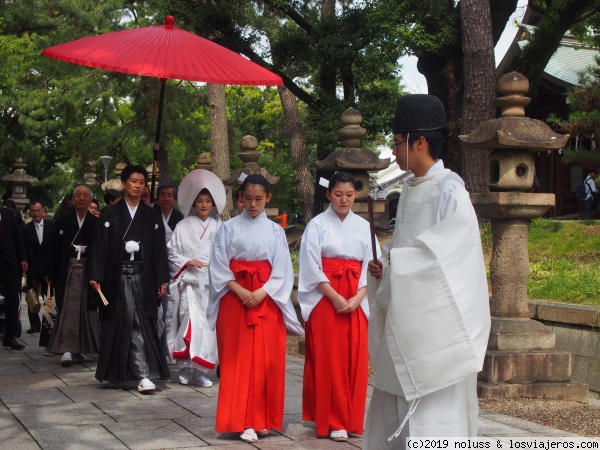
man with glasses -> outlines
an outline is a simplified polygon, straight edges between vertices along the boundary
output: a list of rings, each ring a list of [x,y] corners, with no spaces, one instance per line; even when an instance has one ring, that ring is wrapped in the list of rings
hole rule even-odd
[[[382,249],[382,259],[369,262],[369,272],[378,281],[369,283],[370,318],[369,323],[369,354],[374,367],[373,392],[368,413],[363,449],[392,449],[405,448],[406,437],[450,436],[477,436],[478,401],[476,389],[477,373],[482,368],[490,327],[490,319],[487,281],[477,218],[462,179],[456,174],[445,168],[439,157],[443,142],[441,130],[447,127],[444,107],[436,96],[415,94],[401,97],[398,101],[392,128],[394,135],[394,155],[400,168],[413,174],[404,184],[398,206],[393,237]]]

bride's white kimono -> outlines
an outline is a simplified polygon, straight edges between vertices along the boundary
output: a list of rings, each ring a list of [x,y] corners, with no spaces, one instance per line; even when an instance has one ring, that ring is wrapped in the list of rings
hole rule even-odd
[[[374,370],[373,387],[363,443],[364,449],[404,449],[406,437],[476,436],[478,407],[476,388],[476,377],[483,364],[490,328],[489,296],[477,218],[463,182],[458,175],[444,168],[441,159],[423,176],[406,182],[400,198],[393,237],[382,249],[383,277],[379,283],[369,282],[369,297],[371,312],[369,327],[369,353]],[[400,436],[388,442],[388,437],[401,431]]]
[[[167,309],[166,324],[166,339],[170,356],[176,359],[178,368],[189,367],[205,371],[214,368],[217,362],[217,348],[215,332],[207,325],[207,311],[209,288],[208,267],[213,237],[222,224],[218,217],[210,217],[204,222],[196,216],[189,216],[178,223],[167,246],[170,274],[172,278],[171,289],[176,289],[179,295],[173,295]],[[202,268],[186,266],[187,262],[195,258],[206,265]]]

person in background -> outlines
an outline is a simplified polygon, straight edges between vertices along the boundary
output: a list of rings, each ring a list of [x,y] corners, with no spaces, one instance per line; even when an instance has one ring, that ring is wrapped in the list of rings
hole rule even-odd
[[[69,366],[73,363],[81,363],[86,360],[83,354],[97,354],[99,349],[100,329],[97,311],[98,305],[97,293],[91,291],[87,278],[84,272],[85,264],[91,253],[92,234],[95,228],[97,218],[88,211],[92,200],[92,193],[88,186],[77,186],[73,192],[74,212],[58,217],[53,235],[46,270],[46,281],[53,284],[56,293],[57,319],[52,329],[47,346],[47,352],[51,354],[62,353],[60,364],[64,367]]]
[[[141,201],[147,205],[152,206],[152,203],[150,197],[150,190],[148,186],[144,186],[141,196]]]
[[[584,180],[584,184],[586,195],[585,200],[584,198],[583,219],[585,220],[589,219],[592,204],[594,197],[598,192],[596,185],[595,180],[597,176],[597,169],[588,169],[586,178]]]
[[[97,218],[100,214],[100,207],[99,202],[94,196],[91,201],[91,204],[89,208],[89,212]]]
[[[122,196],[121,192],[115,189],[107,189],[103,197],[105,205],[113,204],[116,203],[121,200]]]
[[[21,299],[20,292],[22,275],[27,272],[28,268],[27,256],[21,232],[14,213],[10,208],[0,207],[0,283],[5,300],[4,306],[5,312],[5,329],[3,339],[3,347],[15,350],[21,350],[26,347],[16,340],[19,328],[19,307]]]
[[[156,326],[157,315],[161,297],[165,295],[169,274],[164,225],[159,212],[140,200],[148,178],[146,169],[138,165],[128,165],[121,171],[121,181],[124,193],[123,201],[105,207],[101,213],[92,241],[93,251],[88,261],[86,270],[93,289],[103,293],[109,304],[100,306],[101,330],[101,343],[95,379],[113,384],[136,381],[140,392],[152,392],[156,387],[151,378],[170,379],[170,374]]]
[[[29,267],[27,278],[27,285],[28,289],[33,288],[37,294],[46,294],[47,288],[45,281],[45,262],[48,255],[48,246],[54,231],[54,221],[44,218],[46,214],[45,209],[41,202],[37,201],[32,201],[29,208],[29,215],[32,220],[23,227],[23,238],[25,245]],[[30,327],[26,332],[30,334],[39,332],[41,328],[41,321],[38,313],[31,313],[28,309]]]
[[[165,233],[166,243],[170,240],[175,227],[185,216],[175,207],[175,203],[177,200],[177,191],[174,185],[169,183],[158,185],[157,192],[157,202],[153,205],[156,209],[160,210],[165,228]]]

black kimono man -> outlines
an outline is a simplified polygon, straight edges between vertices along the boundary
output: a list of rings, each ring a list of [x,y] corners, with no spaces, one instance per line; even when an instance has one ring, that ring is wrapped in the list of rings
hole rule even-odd
[[[3,340],[3,346],[14,350],[20,350],[25,347],[16,340],[19,327],[18,311],[21,298],[20,289],[22,274],[28,270],[27,256],[21,233],[13,210],[1,206],[0,211],[0,283],[5,300],[4,306],[5,312],[5,330]]]
[[[148,176],[147,170],[140,166],[129,165],[120,173],[124,196],[122,201],[104,208],[98,221],[93,240],[93,251],[86,267],[92,288],[101,290],[108,302],[107,306],[100,305],[100,314],[102,333],[100,350],[96,373],[97,380],[113,383],[138,381],[138,392],[154,391],[155,387],[150,378],[169,379],[170,374],[156,328],[157,313],[161,298],[165,293],[169,275],[163,222],[159,212],[140,201]]]
[[[22,228],[23,238],[25,245],[29,267],[27,275],[27,285],[28,289],[34,288],[38,292],[46,295],[47,287],[44,280],[44,264],[47,258],[48,245],[54,230],[54,221],[45,218],[46,213],[43,205],[38,201],[34,201],[30,203],[29,214],[32,220]],[[26,332],[30,334],[39,332],[41,328],[41,321],[38,313],[31,313],[28,309],[30,327]]]
[[[88,211],[92,200],[92,191],[86,186],[78,186],[73,192],[73,203],[75,210],[68,214],[60,216],[56,221],[55,232],[53,236],[50,256],[47,260],[47,279],[53,283],[58,314],[49,341],[45,342],[40,336],[40,345],[47,345],[47,353],[62,353],[61,366],[68,366],[74,362],[80,363],[86,361],[82,354],[97,354],[100,342],[100,326],[97,312],[98,304],[98,295],[89,287],[89,281],[84,272],[87,260],[92,252],[91,241],[98,219]]]

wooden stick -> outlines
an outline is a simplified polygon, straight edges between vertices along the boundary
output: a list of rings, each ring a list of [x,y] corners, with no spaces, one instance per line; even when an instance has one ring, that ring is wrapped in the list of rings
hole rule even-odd
[[[372,199],[370,195],[367,198],[368,214],[370,229],[372,247],[373,259],[374,262],[377,262],[377,255],[376,242],[374,222],[373,207]]]

